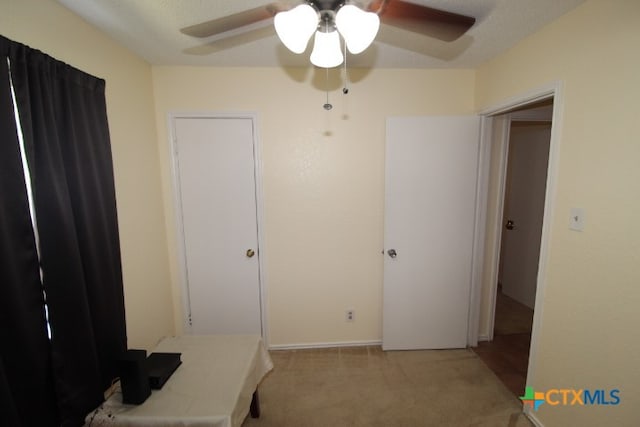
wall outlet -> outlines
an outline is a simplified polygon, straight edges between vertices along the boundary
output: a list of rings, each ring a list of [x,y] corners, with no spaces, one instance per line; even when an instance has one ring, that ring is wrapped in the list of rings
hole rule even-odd
[[[354,322],[355,320],[355,310],[351,309],[348,309],[345,313],[345,320],[348,322]]]

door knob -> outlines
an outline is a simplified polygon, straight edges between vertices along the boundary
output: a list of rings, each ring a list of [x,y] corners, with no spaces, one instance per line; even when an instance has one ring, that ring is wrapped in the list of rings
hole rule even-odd
[[[507,220],[505,227],[508,230],[513,230],[515,228],[515,224],[513,220]]]
[[[255,251],[252,249],[247,249],[246,254],[247,257],[250,258],[254,256],[255,255]]]
[[[388,255],[392,258],[396,258],[397,257],[397,253],[395,249],[390,249],[387,251]]]

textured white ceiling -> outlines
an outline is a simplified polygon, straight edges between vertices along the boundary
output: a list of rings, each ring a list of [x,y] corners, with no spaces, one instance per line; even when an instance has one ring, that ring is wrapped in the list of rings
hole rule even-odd
[[[159,65],[258,66],[308,66],[310,50],[300,55],[289,52],[279,41],[273,29],[272,20],[256,27],[236,31],[204,39],[187,36],[180,32],[181,28],[233,14],[271,2],[271,0],[56,0],[152,64]],[[415,3],[475,17],[477,23],[462,37],[451,44],[396,28],[383,25],[373,45],[362,54],[348,56],[348,66],[396,68],[463,68],[474,67],[508,49],[522,39],[582,3],[585,0],[410,0]],[[293,5],[300,1],[288,1]]]

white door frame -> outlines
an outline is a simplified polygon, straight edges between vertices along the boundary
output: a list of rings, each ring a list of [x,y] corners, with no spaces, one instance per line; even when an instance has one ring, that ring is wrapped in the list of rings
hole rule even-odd
[[[179,167],[177,153],[177,141],[175,129],[175,120],[186,118],[222,118],[249,119],[252,123],[254,166],[255,179],[258,256],[259,295],[261,314],[261,330],[263,340],[268,347],[268,333],[266,309],[266,275],[265,270],[264,207],[262,169],[262,152],[260,140],[258,136],[258,120],[257,113],[251,112],[168,112],[168,128],[173,194],[173,202],[175,217],[176,236],[180,286],[182,302],[183,328],[186,333],[192,332],[189,320],[190,304],[187,276],[186,257],[180,190]]]
[[[491,331],[493,327],[493,318],[495,311],[495,299],[499,259],[499,243],[492,253],[484,254],[484,247],[487,219],[494,224],[502,224],[502,209],[497,209],[493,218],[487,218],[490,161],[490,153],[492,141],[492,130],[495,117],[540,101],[553,98],[553,111],[542,231],[534,314],[526,384],[530,386],[534,376],[538,338],[543,317],[544,299],[551,232],[555,207],[559,151],[562,123],[562,113],[564,109],[564,95],[562,82],[556,82],[493,106],[481,112],[481,137],[478,175],[476,219],[476,231],[474,239],[474,253],[471,308],[469,319],[470,324],[469,345],[473,346],[477,345],[479,324],[483,269],[485,258],[490,262],[490,284],[492,297],[485,313],[491,321]],[[498,196],[500,200],[494,201],[501,205],[504,198],[504,182],[506,175],[508,132],[504,128],[500,139],[501,151],[499,170],[501,175],[498,181],[502,183]],[[490,238],[498,238],[502,228],[498,225],[495,229],[496,234]],[[503,126],[508,126],[510,120],[504,120]]]

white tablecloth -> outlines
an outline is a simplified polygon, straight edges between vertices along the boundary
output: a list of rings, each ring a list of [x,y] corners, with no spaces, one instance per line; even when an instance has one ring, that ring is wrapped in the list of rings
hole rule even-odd
[[[87,416],[85,426],[148,426],[233,427],[240,426],[248,413],[253,393],[262,379],[274,366],[260,336],[231,335],[227,336],[187,336],[164,338],[154,351],[159,352],[181,352],[182,364],[160,390],[153,390],[151,396],[141,405],[123,405],[122,394],[117,392],[95,411]]]

